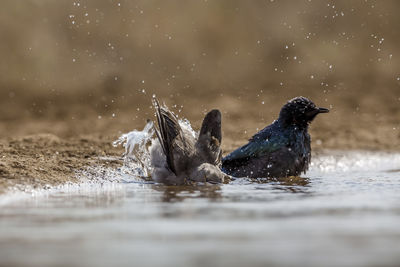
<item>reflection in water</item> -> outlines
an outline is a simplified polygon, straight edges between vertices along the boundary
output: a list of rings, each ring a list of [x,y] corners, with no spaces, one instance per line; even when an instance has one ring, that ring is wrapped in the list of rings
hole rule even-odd
[[[388,170],[385,172],[391,173],[400,172],[400,169],[390,169],[392,170]]]
[[[180,202],[186,199],[195,198],[199,199],[204,198],[208,199],[210,201],[216,201],[222,198],[221,186],[223,185],[196,183],[191,184],[193,185],[171,186],[160,184],[152,184],[151,188],[163,194],[162,202]],[[309,178],[290,176],[292,177],[276,178],[238,178],[232,179],[236,185],[253,184],[253,185],[260,184],[266,184],[272,186],[267,188],[263,188],[255,186],[255,189],[260,190],[271,189],[287,191],[293,193],[307,193],[308,191],[303,188],[309,186],[310,180]]]
[[[288,176],[290,177],[274,178],[270,177],[266,178],[237,178],[234,180],[238,180],[247,181],[248,183],[265,184],[269,183],[272,184],[278,184],[288,186],[308,186],[310,181],[309,178],[305,178],[297,176]]]
[[[309,178],[305,178],[296,176],[292,176],[290,177],[278,178],[277,181],[280,185],[277,189],[286,190],[287,192],[296,193],[308,193],[309,191],[304,187],[309,187],[310,183],[310,182]]]
[[[272,186],[267,189],[271,189],[281,190],[293,193],[306,193],[310,192],[307,190],[310,185],[310,179],[297,176],[289,176],[291,177],[274,178],[270,177],[266,178],[239,178],[235,179],[235,182],[241,184],[265,184]],[[255,187],[262,190],[266,188]]]
[[[174,186],[170,186],[159,184],[152,185],[152,189],[163,193],[162,202],[180,202],[190,198],[197,199],[201,198],[205,198],[209,200],[214,201],[221,198],[221,187],[218,185],[208,184],[200,185],[202,184],[196,185]]]

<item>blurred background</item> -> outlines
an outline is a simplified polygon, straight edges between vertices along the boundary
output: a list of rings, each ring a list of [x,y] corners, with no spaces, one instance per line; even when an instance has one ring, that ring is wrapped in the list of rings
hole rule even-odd
[[[288,100],[299,95],[309,97],[318,105],[331,108],[331,113],[317,118],[311,130],[315,147],[338,148],[400,149],[400,30],[400,1],[324,1],[307,0],[291,1],[278,0],[244,1],[226,0],[212,1],[163,0],[123,1],[106,0],[76,1],[27,0],[23,1],[3,0],[0,15],[0,137],[7,137],[40,133],[53,133],[64,138],[79,136],[102,136],[111,140],[120,133],[143,127],[147,118],[154,118],[150,100],[153,94],[168,104],[179,116],[188,118],[196,128],[207,110],[218,107],[223,113],[224,146],[226,150],[232,149],[277,117],[280,107]]]

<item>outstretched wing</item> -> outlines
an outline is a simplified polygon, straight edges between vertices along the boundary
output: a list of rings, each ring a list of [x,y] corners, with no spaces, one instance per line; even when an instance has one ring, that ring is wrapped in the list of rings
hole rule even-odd
[[[162,148],[166,157],[167,164],[169,169],[176,174],[174,162],[173,151],[173,140],[179,136],[183,139],[182,130],[176,117],[171,111],[169,111],[167,107],[160,105],[159,101],[155,98],[153,98],[153,106],[155,107],[158,126],[158,129],[155,131]]]

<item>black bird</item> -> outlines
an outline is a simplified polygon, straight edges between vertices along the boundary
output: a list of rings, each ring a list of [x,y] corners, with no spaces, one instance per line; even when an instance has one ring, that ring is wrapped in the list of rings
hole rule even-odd
[[[285,104],[280,111],[279,118],[270,125],[266,127],[251,138],[247,144],[237,149],[222,159],[222,170],[226,173],[235,177],[248,177],[252,178],[271,177],[280,178],[278,177],[297,176],[307,171],[311,160],[311,149],[310,145],[311,139],[308,131],[308,127],[311,121],[320,113],[328,113],[329,109],[317,107],[313,102],[304,97],[296,97]]]
[[[222,153],[220,146],[222,137],[221,130],[221,114],[219,110],[212,110],[205,116],[199,134],[195,135],[182,125],[181,125],[176,117],[165,105],[161,106],[155,98],[153,104],[156,110],[158,129],[156,128],[157,141],[152,143],[150,150],[151,162],[153,168],[152,177],[155,181],[173,185],[183,184],[190,182],[204,182],[219,183],[224,181],[224,177],[229,177],[219,169]]]

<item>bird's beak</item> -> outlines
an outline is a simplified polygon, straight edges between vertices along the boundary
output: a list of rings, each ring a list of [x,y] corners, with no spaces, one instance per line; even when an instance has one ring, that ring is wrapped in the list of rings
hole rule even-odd
[[[328,113],[329,111],[329,109],[320,107],[319,109],[318,107],[318,113]]]

